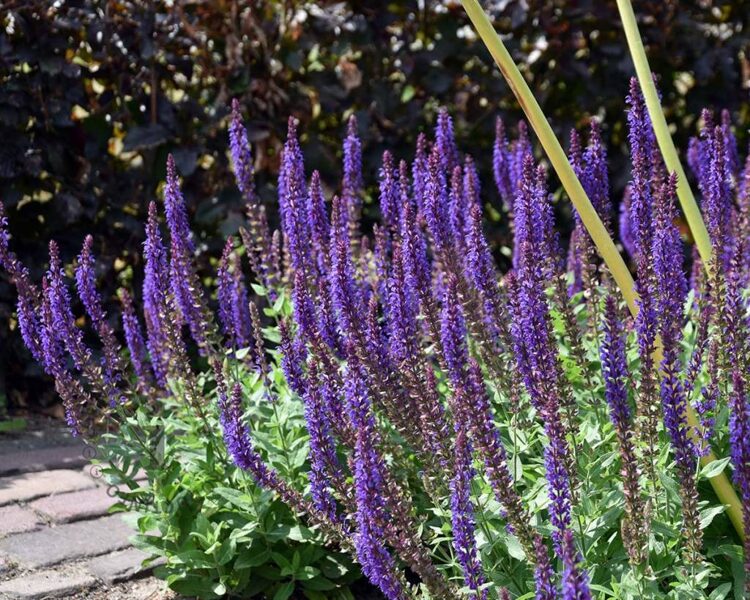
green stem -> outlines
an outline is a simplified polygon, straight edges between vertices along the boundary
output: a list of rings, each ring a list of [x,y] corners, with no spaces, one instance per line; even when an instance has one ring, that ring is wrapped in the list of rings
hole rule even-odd
[[[632,59],[660,150],[669,172],[674,172],[677,176],[677,191],[678,197],[703,263],[706,269],[710,268],[712,252],[711,242],[708,233],[677,152],[661,105],[630,0],[617,0],[617,4]]]
[[[460,0],[479,36],[489,51],[525,113],[561,182],[606,265],[612,274],[632,314],[636,315],[638,311],[637,294],[632,277],[624,261],[573,170],[566,155],[538,103],[507,49],[494,29],[492,23],[477,0]],[[743,525],[741,502],[724,472],[709,479],[720,501],[727,506],[727,511],[734,528],[744,541],[745,536]],[[710,258],[711,254],[707,236],[699,243],[700,233],[693,232],[702,255],[708,249],[706,256]],[[693,436],[699,424],[693,409],[688,404],[687,417]],[[690,219],[697,217],[704,231],[700,215],[693,199],[693,213],[686,209],[689,225],[694,226]],[[701,458],[701,463],[705,465],[718,460],[712,452]],[[662,364],[662,349],[659,341],[655,354],[655,364]],[[684,173],[681,168],[678,172],[679,181],[685,182]],[[619,6],[625,0],[618,0]],[[647,79],[651,81],[649,72]]]

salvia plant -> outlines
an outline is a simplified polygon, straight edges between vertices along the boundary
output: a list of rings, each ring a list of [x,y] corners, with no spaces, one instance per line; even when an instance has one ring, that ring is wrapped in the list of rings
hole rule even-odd
[[[440,111],[433,136],[420,135],[410,162],[385,152],[377,178],[378,223],[364,220],[365,184],[357,122],[352,117],[343,142],[343,178],[332,196],[317,173],[307,173],[295,122],[291,118],[278,179],[279,230],[273,232],[253,185],[253,157],[236,103],[229,128],[230,158],[247,207],[247,226],[228,241],[218,262],[215,290],[208,290],[195,265],[196,248],[175,164],[168,159],[162,209],[151,202],[145,229],[143,286],[120,292],[122,337],[97,290],[93,239],[87,238],[73,268],[66,268],[53,241],[48,271],[39,284],[11,251],[7,220],[0,212],[0,261],[18,290],[17,325],[30,352],[55,381],[72,434],[115,441],[126,434],[139,443],[143,455],[129,458],[135,465],[163,465],[169,449],[195,423],[185,463],[170,463],[170,475],[149,471],[152,496],[177,493],[176,472],[183,468],[220,489],[236,508],[242,497],[268,503],[268,493],[295,513],[309,540],[317,535],[331,552],[348,554],[386,598],[709,598],[744,597],[748,551],[707,481],[727,470],[742,501],[745,529],[750,521],[750,418],[747,390],[750,333],[745,292],[750,274],[750,158],[743,168],[727,116],[704,112],[702,129],[689,148],[689,164],[701,191],[701,208],[715,253],[706,271],[694,255],[692,275],[686,268],[687,247],[678,227],[677,178],[663,163],[639,84],[633,79],[628,100],[631,177],[618,215],[611,197],[604,140],[598,123],[572,135],[567,160],[608,233],[617,229],[636,276],[637,317],[631,316],[580,215],[566,251],[555,228],[555,204],[546,167],[536,160],[525,123],[509,128],[498,119],[492,177],[481,178],[470,155],[459,149],[448,112]],[[206,542],[199,552],[214,558],[222,581],[212,594],[265,592],[239,585],[225,556],[251,540],[254,524],[235,510],[185,535]],[[499,274],[483,229],[483,208],[494,183],[514,232],[511,271]],[[318,562],[300,569],[300,552],[279,573],[290,578],[273,596],[286,599],[298,587],[309,598],[327,597],[319,586],[304,584],[323,568]],[[79,328],[69,274],[94,336]],[[712,448],[722,459],[699,465]],[[256,283],[248,286],[244,266],[249,265]],[[243,558],[244,567],[262,564],[252,556]],[[238,532],[219,540],[221,526]]]

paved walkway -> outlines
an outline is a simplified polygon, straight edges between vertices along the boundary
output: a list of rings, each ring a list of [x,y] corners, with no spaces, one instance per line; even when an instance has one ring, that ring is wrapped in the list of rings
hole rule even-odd
[[[163,583],[149,576],[149,569],[140,565],[147,555],[131,546],[129,539],[135,531],[125,522],[122,514],[107,514],[115,499],[108,496],[106,483],[93,475],[80,443],[75,443],[55,429],[0,439],[0,599],[76,598],[92,600],[160,600],[171,597]]]

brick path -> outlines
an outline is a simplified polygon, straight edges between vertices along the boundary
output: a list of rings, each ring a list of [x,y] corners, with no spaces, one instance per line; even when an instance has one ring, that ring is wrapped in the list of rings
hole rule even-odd
[[[149,576],[150,569],[141,566],[146,554],[132,547],[129,541],[134,532],[120,514],[108,514],[109,507],[114,503],[103,480],[91,477],[82,445],[60,436],[59,431],[29,433],[19,437],[0,439],[0,599],[76,598],[91,600],[159,600],[175,597],[166,592],[163,583]]]

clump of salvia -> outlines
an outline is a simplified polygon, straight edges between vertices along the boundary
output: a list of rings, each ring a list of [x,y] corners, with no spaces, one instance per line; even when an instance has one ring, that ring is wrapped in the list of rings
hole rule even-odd
[[[458,149],[448,113],[440,111],[433,140],[420,134],[414,159],[409,164],[385,153],[377,178],[380,219],[370,236],[363,233],[364,185],[357,121],[350,119],[343,147],[343,185],[328,199],[318,173],[307,174],[294,120],[290,119],[277,185],[281,230],[271,233],[265,209],[256,195],[250,145],[235,103],[230,124],[230,153],[239,188],[247,204],[248,226],[239,232],[244,250],[229,237],[218,265],[216,298],[218,320],[194,263],[195,245],[173,160],[168,161],[164,203],[169,243],[163,241],[157,204],[150,204],[144,245],[145,275],[141,292],[120,290],[124,352],[96,288],[92,239],[87,237],[75,268],[75,287],[101,347],[90,348],[76,322],[68,281],[55,243],[50,244],[50,266],[40,285],[9,249],[8,221],[0,212],[0,261],[18,290],[17,324],[32,355],[54,379],[73,435],[93,435],[105,408],[171,393],[169,382],[175,379],[196,411],[207,410],[189,362],[188,334],[214,367],[222,432],[230,459],[326,535],[331,543],[351,552],[370,581],[390,599],[411,598],[422,585],[432,598],[509,597],[508,590],[492,588],[476,535],[480,514],[473,484],[482,480],[498,502],[508,533],[519,541],[534,575],[537,599],[591,597],[577,506],[581,501],[578,398],[572,391],[560,349],[565,344],[587,381],[603,381],[603,398],[590,401],[609,412],[622,475],[622,542],[633,566],[648,566],[652,503],[661,438],[669,442],[681,504],[684,552],[689,563],[699,563],[702,552],[696,473],[697,460],[711,442],[716,413],[728,405],[734,479],[750,526],[750,419],[747,394],[749,328],[743,294],[750,272],[750,161],[743,172],[728,121],[705,113],[703,131],[690,145],[689,161],[698,181],[715,256],[707,275],[693,277],[691,304],[675,201],[676,178],[662,164],[640,90],[633,82],[628,100],[632,172],[619,219],[620,236],[638,277],[639,315],[630,322],[577,214],[566,262],[554,224],[554,212],[545,169],[536,163],[525,124],[511,143],[499,119],[493,157],[493,177],[514,233],[513,269],[501,276],[482,228],[483,193],[473,160]],[[249,298],[241,256],[272,302],[282,294],[293,301],[293,316],[279,325],[281,362],[289,387],[303,404],[309,435],[309,491],[296,490],[263,461],[243,416],[244,389],[222,363],[228,349],[248,348],[239,367],[270,374],[258,308]],[[598,123],[592,123],[586,148],[577,132],[571,138],[570,161],[609,231],[615,228],[604,145]],[[527,483],[515,480],[508,445],[519,429],[536,429],[541,437],[548,505],[536,515],[524,499]],[[435,566],[412,497],[414,484],[449,511],[453,550],[464,583]],[[692,355],[683,356],[683,331],[686,320],[695,320],[696,338]],[[405,459],[420,464],[419,483],[405,480],[399,466]],[[584,344],[599,347],[600,371],[592,373]],[[687,422],[687,404],[694,405],[702,426],[693,429]],[[631,342],[639,361],[627,362]]]

